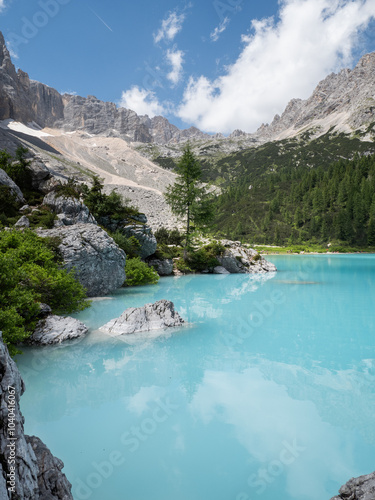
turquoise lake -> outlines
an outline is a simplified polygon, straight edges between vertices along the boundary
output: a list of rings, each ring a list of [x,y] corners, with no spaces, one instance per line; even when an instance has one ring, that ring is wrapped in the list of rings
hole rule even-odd
[[[203,275],[163,278],[158,285],[123,290],[106,299],[94,301],[92,307],[76,316],[92,329],[84,340],[57,347],[26,349],[17,361],[27,389],[21,400],[21,408],[26,419],[25,431],[40,437],[65,464],[64,471],[71,483],[74,500],[329,500],[350,477],[371,473],[375,467],[375,255],[318,255],[314,256],[269,256],[280,272],[264,275]],[[170,299],[187,324],[178,330],[113,338],[97,332],[97,328],[129,308],[162,299]]]

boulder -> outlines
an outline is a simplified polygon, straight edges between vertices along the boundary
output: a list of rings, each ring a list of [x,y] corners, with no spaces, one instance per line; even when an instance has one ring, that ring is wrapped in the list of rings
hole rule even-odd
[[[45,196],[43,200],[43,204],[49,206],[58,216],[58,222],[57,226],[65,225],[65,226],[77,224],[97,224],[96,220],[91,214],[87,206],[76,198],[64,196],[60,196],[53,192],[51,192]]]
[[[83,323],[76,319],[69,317],[63,317],[55,315],[50,315],[45,319],[39,321],[33,335],[28,339],[28,343],[36,345],[45,345],[58,344],[64,341],[80,338],[87,334],[88,328]]]
[[[332,498],[331,500],[375,500],[375,472],[355,478],[350,479],[345,485],[341,487],[339,491],[339,495]]]
[[[162,259],[152,258],[147,261],[147,262],[150,267],[154,267],[157,272],[160,276],[168,276],[173,274],[173,259]]]
[[[225,251],[221,256],[217,256],[217,259],[221,266],[231,273],[262,273],[274,271],[277,271],[276,266],[264,259],[256,250],[246,248],[238,241],[222,240],[218,242],[225,247]]]
[[[36,436],[25,436],[27,442],[34,452],[38,465],[37,479],[38,489],[38,496],[34,498],[41,500],[69,500],[73,498],[71,494],[71,486],[64,475],[61,471],[65,464],[59,459],[53,456],[45,444]]]
[[[112,320],[100,328],[100,330],[113,336],[117,336],[125,334],[130,334],[140,332],[145,332],[153,330],[166,329],[170,327],[177,327],[182,325],[184,321],[174,309],[174,305],[171,301],[161,300],[151,304],[147,304],[143,307],[126,309],[120,317]]]
[[[15,223],[14,227],[23,227],[27,228],[30,227],[30,222],[27,216],[25,215],[24,215]]]
[[[31,172],[32,187],[38,191],[45,192],[45,188],[48,183],[47,183],[52,177],[51,173],[44,163],[43,163],[41,159],[34,157],[30,162],[27,168]]]
[[[132,224],[122,228],[121,232],[123,232],[128,238],[134,236],[139,242],[141,246],[140,253],[141,258],[144,259],[152,255],[156,252],[157,246],[157,242],[155,237],[152,233],[152,229],[148,226],[140,224]]]
[[[104,230],[93,224],[76,224],[72,226],[67,226],[46,230],[37,230],[38,234],[43,237],[57,237],[62,241],[58,247],[64,262],[64,267],[69,271],[74,269],[74,273],[79,281],[87,290],[87,295],[91,297],[105,295],[122,286],[125,280],[125,263],[126,257],[124,252]]]
[[[13,195],[14,195],[19,203],[24,202],[25,200],[22,193],[20,189],[4,170],[0,168],[0,185],[8,187]]]
[[[18,498],[24,500],[73,500],[71,493],[71,485],[61,471],[63,463],[54,457],[49,450],[38,438],[25,436],[24,431],[24,420],[19,405],[19,400],[25,389],[23,381],[16,365],[9,355],[8,350],[4,344],[0,333],[0,416],[2,424],[0,428],[0,499]],[[15,480],[13,493],[8,490],[9,485],[10,464],[8,460],[12,451],[9,445],[15,444],[16,452],[14,468]],[[13,442],[11,432],[14,432],[14,436],[17,440]]]

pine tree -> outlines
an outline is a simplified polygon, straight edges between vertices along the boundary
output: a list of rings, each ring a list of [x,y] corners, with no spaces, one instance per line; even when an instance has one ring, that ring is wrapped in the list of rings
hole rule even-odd
[[[178,176],[174,184],[168,187],[165,196],[166,201],[170,206],[173,213],[177,216],[183,219],[186,224],[186,230],[185,249],[189,246],[191,237],[192,227],[202,228],[210,222],[213,218],[212,195],[209,194],[206,187],[201,184],[202,171],[201,166],[191,151],[189,145],[184,150],[184,152],[176,167]]]

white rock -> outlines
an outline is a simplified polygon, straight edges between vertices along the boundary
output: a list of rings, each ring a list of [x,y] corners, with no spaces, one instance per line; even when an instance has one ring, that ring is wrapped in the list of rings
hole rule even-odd
[[[57,344],[67,340],[76,339],[81,337],[87,334],[88,330],[87,326],[78,320],[70,317],[63,317],[55,315],[50,315],[44,320],[39,321],[37,327],[32,336],[28,339],[28,343],[39,345],[46,345]]]
[[[171,301],[161,300],[151,304],[147,304],[143,307],[126,309],[120,317],[112,320],[100,328],[100,330],[114,336],[139,332],[144,332],[154,330],[166,329],[170,327],[177,327],[182,325],[184,321],[174,309],[174,305]]]

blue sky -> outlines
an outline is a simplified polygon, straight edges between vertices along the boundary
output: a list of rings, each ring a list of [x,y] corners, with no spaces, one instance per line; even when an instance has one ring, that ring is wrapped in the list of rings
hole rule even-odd
[[[15,65],[29,73],[30,77],[52,86],[61,92],[70,92],[85,96],[90,95],[133,109],[140,114],[162,114],[179,127],[196,126],[205,131],[229,133],[238,128],[253,133],[262,123],[270,122],[276,113],[281,114],[290,99],[295,97],[307,98],[321,79],[331,72],[355,65],[362,54],[375,50],[375,0],[201,0],[187,1],[169,0],[137,2],[110,0],[0,0],[0,27],[11,50]]]

